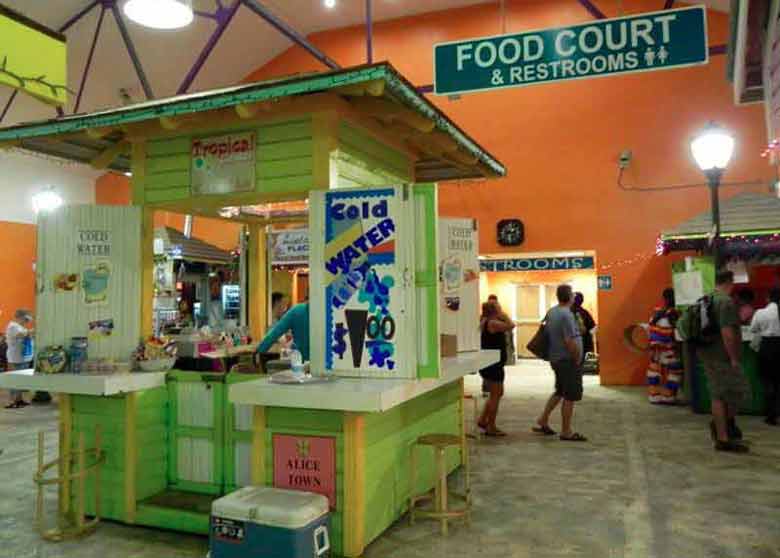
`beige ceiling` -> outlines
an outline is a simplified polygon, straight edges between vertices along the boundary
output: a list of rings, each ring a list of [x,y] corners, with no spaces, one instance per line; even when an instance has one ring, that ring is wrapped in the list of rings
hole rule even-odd
[[[289,47],[291,42],[245,7],[241,7],[236,17],[192,86],[191,91],[204,90],[233,84]],[[216,25],[213,21],[197,17],[195,24],[183,30],[173,31],[154,31],[129,23],[129,29],[156,97],[173,95]],[[107,13],[79,112],[91,111],[120,104],[119,89],[127,89],[135,100],[143,100],[143,94],[113,18]],[[302,34],[357,24],[364,22],[364,0],[339,0],[336,9],[326,9],[321,0],[259,0]],[[80,9],[89,4],[89,0],[0,0],[4,4],[52,28],[57,28]],[[67,32],[69,51],[69,87],[77,91],[100,10],[96,9]],[[375,20],[380,21],[417,13],[436,11],[482,3],[486,0],[372,0]],[[50,117],[54,110],[20,95],[2,125]],[[195,9],[213,11],[216,0],[194,0]],[[706,4],[713,8],[728,11],[729,0],[707,0]],[[595,4],[608,10],[624,0],[594,0]],[[9,92],[0,89],[0,111],[5,104]],[[222,0],[224,5],[229,5],[233,0]]]

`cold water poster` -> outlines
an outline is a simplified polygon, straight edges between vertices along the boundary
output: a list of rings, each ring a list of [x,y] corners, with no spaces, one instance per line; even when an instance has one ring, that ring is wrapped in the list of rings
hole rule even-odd
[[[329,192],[325,194],[325,238],[323,272],[325,287],[325,369],[345,372],[370,371],[374,374],[385,372],[392,376],[398,365],[397,342],[400,317],[403,311],[402,278],[397,266],[397,245],[398,231],[396,190],[387,188],[370,190]]]

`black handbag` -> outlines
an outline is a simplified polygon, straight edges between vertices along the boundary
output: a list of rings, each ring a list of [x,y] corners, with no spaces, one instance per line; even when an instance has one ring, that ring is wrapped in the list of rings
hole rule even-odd
[[[547,316],[545,316],[537,331],[526,347],[534,356],[543,360],[549,360],[549,354],[550,344],[546,329]]]

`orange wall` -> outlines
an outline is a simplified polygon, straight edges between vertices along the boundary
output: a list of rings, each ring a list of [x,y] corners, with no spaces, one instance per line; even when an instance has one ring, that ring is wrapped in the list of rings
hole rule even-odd
[[[193,236],[197,238],[226,250],[234,250],[238,245],[239,241],[240,225],[234,224],[219,220],[200,217],[195,217],[193,224]],[[129,205],[131,200],[130,190],[130,182],[127,177],[113,173],[108,173],[98,178],[96,182],[95,201],[97,205]],[[155,226],[167,226],[182,230],[184,226],[184,215],[161,211],[155,213]]]
[[[768,179],[772,173],[759,155],[767,140],[761,105],[734,107],[731,86],[726,80],[726,56],[715,56],[708,66],[551,84],[466,95],[456,101],[432,96],[428,97],[509,168],[506,179],[442,185],[440,192],[440,214],[479,218],[483,253],[501,252],[495,240],[495,223],[502,218],[519,216],[526,224],[527,239],[521,250],[536,252],[595,250],[601,265],[653,252],[657,233],[708,208],[706,189],[650,193],[624,192],[616,184],[619,151],[631,148],[635,158],[624,179],[629,185],[662,186],[699,182],[703,179],[688,156],[688,139],[712,118],[729,127],[738,137],[738,152],[726,180]],[[621,339],[624,326],[644,319],[664,288],[670,284],[670,258],[654,258],[608,270],[614,279],[614,291],[600,293],[598,300],[603,383],[612,384],[639,384],[644,382],[644,359],[626,350]],[[432,83],[432,48],[435,43],[500,33],[499,3],[493,3],[379,23],[374,26],[373,44],[375,60],[388,60],[412,82],[419,85]],[[590,16],[576,0],[508,0],[507,33],[590,21]],[[365,40],[363,26],[315,34],[309,39],[344,67],[365,62]],[[300,48],[295,46],[246,78],[253,80],[309,71],[320,71],[324,68]],[[628,14],[659,10],[660,0],[598,0],[597,5],[611,17],[617,15],[621,3]],[[728,17],[712,11],[709,15],[710,45],[728,42]]]
[[[35,225],[6,222],[0,221],[0,242],[4,248],[0,252],[0,269],[2,273],[3,286],[0,290],[0,324],[3,334],[7,324],[16,309],[21,308],[34,309],[35,297],[33,263],[36,257],[36,230]]]

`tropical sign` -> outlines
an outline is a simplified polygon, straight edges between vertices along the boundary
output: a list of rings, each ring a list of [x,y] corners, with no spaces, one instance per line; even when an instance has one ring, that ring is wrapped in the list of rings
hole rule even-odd
[[[663,70],[708,63],[706,11],[703,6],[698,6],[595,21],[584,24],[438,44],[434,46],[435,92],[444,95],[521,86],[647,71]]]
[[[228,194],[255,190],[255,133],[247,132],[213,137],[193,139],[191,149],[191,189],[193,195]]]
[[[401,313],[402,303],[400,289],[403,282],[401,274],[396,265],[396,191],[392,188],[325,193],[325,246],[324,250],[325,302],[325,369],[350,372],[364,370],[392,372],[397,366],[396,343],[396,322]]]
[[[31,95],[48,104],[63,105],[68,101],[67,76],[67,48],[65,36],[56,32],[0,4],[0,85],[5,85]]]

